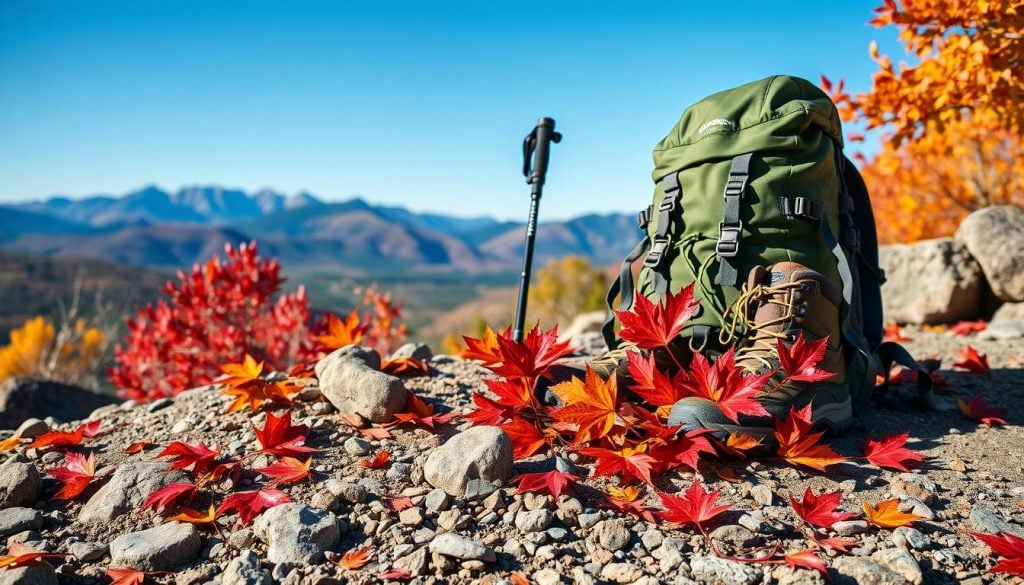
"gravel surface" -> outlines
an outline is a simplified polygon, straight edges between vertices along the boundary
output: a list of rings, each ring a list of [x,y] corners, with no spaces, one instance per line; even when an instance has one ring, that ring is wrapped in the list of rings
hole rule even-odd
[[[506,481],[469,480],[464,495],[450,495],[425,479],[428,456],[469,423],[456,419],[432,431],[404,426],[390,428],[392,437],[379,440],[358,435],[316,390],[305,391],[293,411],[294,422],[311,427],[307,444],[315,448],[312,481],[281,487],[296,503],[243,527],[235,514],[219,517],[216,529],[164,526],[160,516],[138,505],[162,481],[146,462],[158,450],[129,455],[122,450],[135,441],[150,440],[162,447],[173,441],[202,441],[235,456],[258,449],[252,427],[264,425],[266,413],[223,413],[230,401],[214,388],[202,388],[159,403],[113,405],[95,413],[108,431],[83,444],[96,455],[97,477],[82,495],[69,502],[51,499],[60,485],[44,472],[62,464],[61,451],[5,453],[13,462],[0,464],[0,487],[18,478],[42,476],[42,493],[33,485],[1,500],[0,521],[7,543],[20,542],[72,556],[48,559],[60,584],[108,584],[105,568],[142,557],[142,566],[171,571],[149,576],[147,583],[381,583],[381,573],[406,574],[413,583],[510,583],[522,576],[539,585],[559,583],[824,583],[819,573],[776,565],[744,565],[715,557],[699,534],[598,507],[595,487],[611,485],[607,480],[593,481],[556,501],[544,495],[520,494]],[[938,358],[949,385],[939,397],[939,411],[906,413],[878,409],[875,436],[910,431],[909,447],[929,457],[909,474],[843,464],[822,475],[763,461],[735,467],[736,479],[724,482],[712,467],[701,470],[705,483],[736,511],[712,535],[720,549],[736,551],[781,541],[787,552],[807,547],[793,528],[794,518],[787,499],[810,486],[817,492],[841,490],[844,510],[860,513],[860,500],[903,499],[902,508],[927,517],[910,528],[879,530],[855,519],[836,528],[858,541],[851,554],[826,556],[833,583],[1017,583],[1021,580],[985,572],[996,562],[989,550],[968,534],[971,530],[1024,532],[1024,340],[985,340],[906,328],[907,346],[918,358]],[[438,355],[431,360],[432,375],[404,380],[406,385],[440,413],[472,410],[471,393],[484,391],[485,370],[469,361]],[[990,428],[968,420],[957,408],[956,398],[967,399],[981,393],[990,405],[1007,408],[1009,424]],[[952,356],[968,342],[990,359],[991,377],[951,370]],[[375,549],[368,565],[347,571],[335,564],[344,552],[366,546]],[[832,443],[839,453],[859,454],[866,432],[857,428]],[[692,475],[671,473],[657,480],[659,489],[676,492],[690,486]],[[254,489],[265,481],[253,474],[215,488],[224,492]],[[359,464],[385,449],[392,463],[375,470]],[[515,464],[515,472],[534,470],[543,465],[543,456]],[[396,513],[386,505],[395,496],[407,497],[406,508]],[[10,583],[14,575],[0,568],[0,583]],[[252,466],[268,465],[272,460],[260,455]],[[103,493],[105,484],[115,484],[117,493]],[[195,501],[195,507],[205,510],[210,501]]]

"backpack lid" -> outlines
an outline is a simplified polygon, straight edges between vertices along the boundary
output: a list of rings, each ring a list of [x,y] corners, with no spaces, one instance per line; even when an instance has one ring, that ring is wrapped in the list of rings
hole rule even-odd
[[[794,138],[813,126],[825,132],[841,147],[843,143],[840,118],[837,109],[827,94],[810,82],[798,77],[777,75],[714,94],[686,109],[680,120],[653,151],[655,167],[652,176],[655,182],[672,172],[710,160],[729,158],[748,152],[767,150],[783,150],[796,147]]]

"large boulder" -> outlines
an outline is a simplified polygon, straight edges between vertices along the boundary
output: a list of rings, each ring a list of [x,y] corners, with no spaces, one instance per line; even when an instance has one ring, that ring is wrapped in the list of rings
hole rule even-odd
[[[320,389],[325,398],[343,414],[357,414],[375,423],[391,422],[395,414],[405,407],[407,398],[406,388],[400,379],[380,371],[381,363],[380,355],[374,350],[356,345],[350,345],[335,351],[318,362],[315,367]]]
[[[0,508],[23,506],[31,506],[42,497],[42,479],[35,466],[22,460],[17,455],[9,458],[0,465]]]
[[[460,497],[465,494],[467,485],[472,480],[482,480],[490,482],[507,480],[511,475],[513,463],[513,447],[508,437],[500,428],[489,426],[473,427],[454,436],[430,453],[424,465],[424,477],[433,486],[442,489],[451,495]]]
[[[887,245],[880,248],[879,260],[888,280],[881,287],[884,313],[887,320],[901,323],[938,324],[979,318],[982,309],[984,285],[981,269],[964,244],[953,238],[940,238],[908,244]]]
[[[1013,206],[994,206],[977,210],[966,217],[961,223],[956,233],[956,239],[963,243],[979,264],[994,295],[1000,300],[1012,302],[1024,301],[1024,209]]]
[[[59,421],[66,422],[83,419],[98,408],[119,402],[115,397],[97,393],[87,389],[51,381],[19,377],[10,378],[0,386],[0,428],[16,429],[25,419],[52,417]]]

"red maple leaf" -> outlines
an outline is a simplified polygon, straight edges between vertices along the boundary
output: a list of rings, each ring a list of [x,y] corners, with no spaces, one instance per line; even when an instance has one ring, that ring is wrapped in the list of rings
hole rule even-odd
[[[613,450],[596,447],[578,448],[577,453],[595,458],[596,464],[593,474],[594,478],[621,474],[623,484],[635,479],[648,483],[652,483],[651,473],[653,469],[659,462],[648,453],[646,444],[642,443],[633,447],[626,446],[618,450]]]
[[[212,449],[203,442],[195,443],[188,443],[176,441],[169,445],[155,457],[169,457],[172,461],[171,469],[185,469],[192,466],[194,475],[201,475],[211,467],[219,453],[219,449]]]
[[[511,337],[503,334],[497,338],[502,360],[500,365],[495,365],[490,368],[495,374],[508,378],[521,378],[534,379],[545,374],[553,363],[572,352],[570,341],[558,342],[558,327],[541,332],[539,322],[527,334],[522,342],[516,342]]]
[[[369,469],[378,469],[387,466],[390,462],[390,453],[386,450],[382,450],[375,455],[372,459],[364,459],[359,461],[360,465]]]
[[[960,321],[948,327],[948,332],[958,336],[967,336],[973,333],[984,331],[987,327],[987,323],[983,320],[977,320],[975,321]]]
[[[688,375],[685,371],[679,371],[671,378],[656,367],[655,358],[653,354],[644,355],[638,352],[628,352],[627,357],[630,377],[633,381],[629,388],[651,405],[658,407],[669,407],[690,394],[683,383]]]
[[[700,307],[693,297],[693,283],[674,294],[668,294],[665,299],[654,303],[637,290],[631,311],[614,311],[622,325],[619,336],[643,349],[653,349],[666,346],[677,337],[689,320]]]
[[[25,449],[41,449],[47,447],[64,448],[76,446],[82,443],[83,439],[87,437],[92,437],[99,433],[99,429],[102,422],[98,420],[87,423],[80,424],[73,432],[59,431],[51,431],[38,435],[32,442],[25,446]]]
[[[874,465],[881,468],[896,470],[904,472],[909,471],[906,464],[923,461],[925,456],[904,447],[909,435],[909,431],[906,433],[886,436],[879,442],[868,436],[864,445],[865,458]]]
[[[557,501],[565,488],[573,486],[582,478],[573,474],[557,470],[553,471],[521,474],[512,480],[518,483],[517,493],[536,492],[547,492]]]
[[[410,497],[406,496],[390,495],[383,495],[381,498],[382,503],[393,512],[398,513],[415,505]]]
[[[250,524],[251,520],[265,510],[280,505],[291,502],[290,497],[285,493],[276,489],[260,489],[253,491],[238,492],[227,496],[216,510],[216,516],[219,517],[232,511],[236,511],[244,525]]]
[[[522,459],[531,456],[545,446],[548,442],[548,438],[534,425],[519,416],[513,416],[510,421],[499,427],[509,438],[513,446],[513,458]]]
[[[271,465],[254,469],[255,472],[265,475],[273,480],[267,485],[273,487],[282,484],[298,483],[308,479],[311,475],[309,470],[312,459],[308,457],[304,462],[291,457],[283,457]]]
[[[551,415],[559,421],[579,427],[573,442],[578,444],[595,440],[607,435],[616,423],[617,416],[618,398],[616,376],[610,376],[606,381],[587,365],[584,382],[574,376],[571,380],[553,386],[550,390],[560,398],[564,406],[554,410]]]
[[[668,467],[684,466],[696,471],[701,454],[706,453],[713,456],[716,452],[707,437],[712,431],[708,429],[696,429],[670,439],[663,439],[651,449],[651,455],[657,460]]]
[[[471,421],[476,425],[493,426],[498,425],[506,420],[515,412],[514,410],[503,406],[497,402],[479,393],[474,393],[471,398],[477,407],[476,410],[464,415],[464,418]]]
[[[847,520],[856,516],[856,514],[837,510],[842,498],[842,493],[838,491],[823,494],[817,497],[808,486],[800,500],[796,499],[790,494],[790,502],[793,509],[800,518],[809,524],[823,528],[831,529],[834,523]]]
[[[404,581],[412,578],[412,573],[407,569],[396,567],[392,567],[391,569],[379,573],[378,578],[383,581],[393,581],[391,580]]]
[[[968,345],[959,352],[953,365],[971,372],[986,375],[990,375],[990,368],[988,362],[987,355],[980,354],[970,345]]]
[[[281,417],[275,417],[272,412],[268,412],[263,429],[254,428],[254,433],[262,448],[259,452],[291,457],[302,457],[316,450],[304,445],[308,432],[308,427],[304,425],[291,425],[291,411],[286,411]]]
[[[807,549],[799,551],[792,552],[784,554],[784,562],[786,566],[796,569],[800,568],[813,570],[818,572],[828,579],[829,574],[827,566],[821,560],[814,549]]]
[[[1003,532],[994,535],[977,532],[970,533],[991,548],[1000,558],[998,563],[990,571],[1005,573],[1024,578],[1024,539],[1015,535]]]
[[[443,424],[454,418],[458,414],[452,413],[441,415],[434,415],[434,405],[426,403],[410,390],[407,390],[407,400],[405,412],[395,414],[396,424],[401,424],[406,423],[432,430],[434,430],[436,424]]]
[[[811,341],[807,341],[801,332],[795,340],[788,348],[782,339],[777,340],[777,351],[781,367],[786,376],[786,380],[802,382],[817,382],[826,380],[832,377],[833,373],[818,367],[824,357],[829,337]]]
[[[958,404],[961,411],[971,420],[990,426],[997,424],[1003,425],[1007,424],[1005,418],[1007,414],[1007,409],[991,407],[987,405],[982,395],[976,394],[970,401],[966,402],[962,399],[958,399]]]
[[[728,505],[716,505],[720,491],[707,492],[695,478],[682,497],[677,495],[660,492],[656,492],[660,499],[665,510],[658,513],[658,517],[666,521],[682,525],[692,525],[702,532],[706,529],[705,525],[729,509]]]
[[[80,453],[66,453],[64,460],[64,466],[48,470],[47,473],[63,484],[60,490],[53,496],[57,499],[73,499],[82,493],[93,479],[95,474],[95,460],[92,452],[87,457]]]
[[[825,432],[812,432],[813,425],[811,421],[811,403],[799,410],[791,407],[789,416],[783,420],[776,420],[776,425],[775,437],[779,445],[778,452],[779,456],[791,463],[812,468],[823,472],[827,466],[843,462],[847,459],[839,455],[829,446],[820,442]]]
[[[743,414],[754,416],[769,416],[769,414],[754,397],[764,388],[765,384],[772,376],[773,372],[757,375],[750,375],[735,367],[735,348],[731,347],[712,364],[699,352],[694,354],[691,364],[691,373],[682,383],[690,394],[708,399],[716,403],[721,412],[729,419],[738,423],[738,415]]]
[[[190,483],[170,483],[151,494],[143,504],[142,509],[153,507],[154,509],[169,508],[183,501],[190,501],[196,492],[197,486]]]

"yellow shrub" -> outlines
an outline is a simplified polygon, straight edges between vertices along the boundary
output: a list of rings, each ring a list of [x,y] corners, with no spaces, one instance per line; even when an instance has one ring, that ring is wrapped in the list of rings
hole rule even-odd
[[[83,320],[76,320],[73,324],[63,325],[59,330],[41,315],[27,320],[23,326],[10,332],[10,344],[0,348],[0,383],[11,377],[24,376],[56,380],[68,383],[81,383],[88,379],[95,377],[96,371],[107,347],[107,337],[97,328],[88,326]]]

